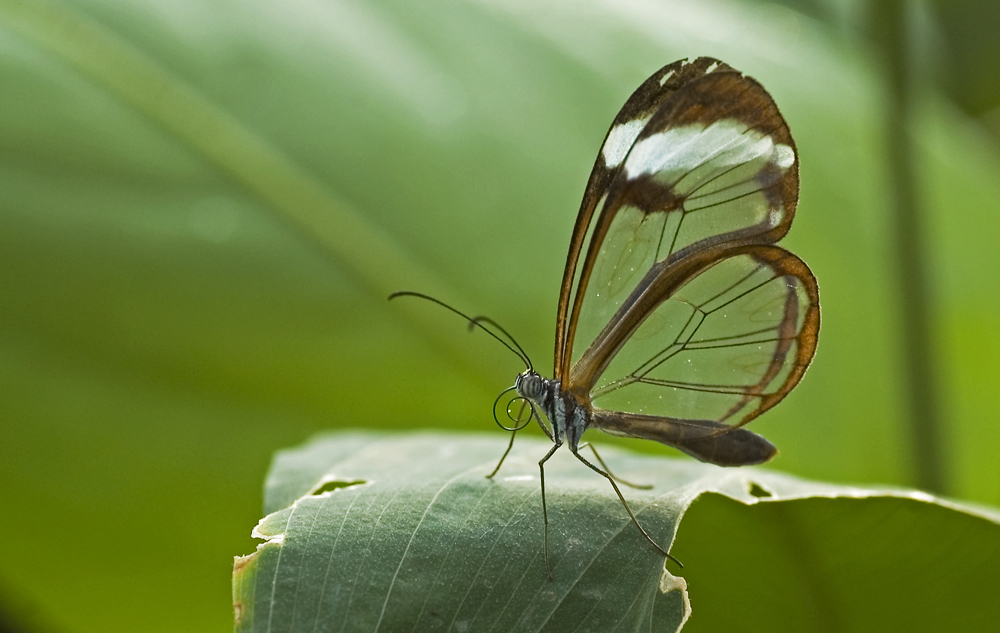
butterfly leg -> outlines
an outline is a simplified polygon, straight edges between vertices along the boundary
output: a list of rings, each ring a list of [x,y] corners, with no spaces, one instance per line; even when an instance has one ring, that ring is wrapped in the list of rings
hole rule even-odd
[[[615,478],[607,472],[601,469],[585,459],[578,451],[578,447],[571,446],[571,450],[577,459],[594,471],[607,479],[611,484],[627,513],[632,521],[650,544],[666,557],[676,563],[678,566],[683,567],[683,564],[655,542],[652,538],[639,523],[631,509],[627,503],[618,486],[615,482]],[[543,501],[544,499],[544,486],[543,488]]]
[[[507,448],[493,471],[486,477],[491,479],[496,475],[512,448],[516,432],[531,422],[529,421],[519,426],[511,427],[502,426],[500,427],[511,432],[510,440]],[[550,440],[555,441],[554,437],[551,431],[546,427],[541,418],[537,413],[532,405],[525,400],[521,401],[521,408],[516,418],[511,417],[515,421],[522,420],[521,416],[525,406],[530,406],[530,416],[535,419],[543,431]]]
[[[610,477],[619,483],[623,484],[632,488],[646,490],[653,489],[654,486],[649,484],[636,484],[623,479],[612,473],[604,460],[600,456],[593,445],[588,442],[585,442],[578,447],[580,448],[589,447],[593,453],[598,462],[604,469]]]
[[[486,478],[492,479],[496,475],[504,461],[510,452],[512,448],[514,441],[515,436],[517,431],[515,430],[510,432],[510,441],[506,449],[498,463],[494,469]]]
[[[545,495],[544,472],[544,463],[561,447],[561,442],[555,444],[550,450],[539,462],[542,504],[543,508],[543,520],[544,524],[543,535],[543,553],[547,576],[550,582],[553,578],[548,555],[548,529],[547,508]]]

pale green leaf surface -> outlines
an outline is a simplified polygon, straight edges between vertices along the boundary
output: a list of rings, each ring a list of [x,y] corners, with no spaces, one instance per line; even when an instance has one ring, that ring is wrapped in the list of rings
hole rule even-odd
[[[688,460],[656,458],[609,449],[604,456],[620,476],[656,484],[652,491],[626,489],[626,495],[643,526],[687,564],[682,572],[652,549],[629,521],[608,483],[561,450],[546,466],[553,581],[546,580],[542,556],[542,525],[537,460],[550,444],[522,437],[495,480],[486,479],[503,447],[502,435],[397,434],[345,433],[319,436],[305,446],[278,454],[264,492],[269,513],[253,531],[263,542],[252,555],[237,559],[233,582],[238,631],[678,631],[694,604],[687,630],[844,631],[965,629],[1000,616],[1000,606],[991,606],[988,578],[1000,560],[1000,513],[950,503],[916,491],[857,488],[811,482],[757,468],[725,469]]]

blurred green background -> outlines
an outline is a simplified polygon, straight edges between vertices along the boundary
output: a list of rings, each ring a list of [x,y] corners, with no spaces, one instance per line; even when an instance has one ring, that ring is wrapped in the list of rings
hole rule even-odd
[[[807,260],[820,280],[824,322],[817,358],[804,381],[782,406],[753,424],[782,450],[770,467],[832,481],[915,485],[919,480],[907,411],[899,281],[895,256],[886,129],[895,116],[882,20],[858,1],[447,0],[291,0],[279,3],[254,0],[0,0],[0,497],[6,546],[0,561],[0,631],[222,631],[231,629],[231,557],[253,550],[250,530],[260,517],[262,483],[272,453],[322,429],[356,427],[496,431],[489,406],[521,367],[509,353],[433,306],[385,302],[392,289],[420,289],[503,323],[548,372],[558,284],[579,199],[603,135],[626,96],[655,69],[680,57],[716,56],[762,81],[782,109],[801,151],[802,194],[795,226],[783,244]],[[995,415],[1000,347],[1000,80],[1000,5],[992,1],[896,3],[912,40],[903,64],[913,87],[905,123],[911,137],[928,278],[931,371],[940,410],[945,493],[958,498],[1000,505],[1000,434]],[[667,455],[668,448],[635,442],[633,448]]]

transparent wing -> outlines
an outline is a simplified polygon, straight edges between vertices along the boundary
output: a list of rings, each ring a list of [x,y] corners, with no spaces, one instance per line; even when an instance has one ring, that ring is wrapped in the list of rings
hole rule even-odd
[[[692,264],[664,267],[650,283],[639,285],[629,304],[614,322],[623,326],[607,328],[574,368],[580,380],[593,381],[590,395],[595,409],[666,418],[674,424],[688,427],[677,431],[687,438],[720,434],[725,428],[742,426],[776,404],[799,382],[815,352],[819,327],[819,300],[817,283],[804,261],[776,246],[739,246],[720,249],[714,261],[708,258]],[[609,429],[629,435],[629,426]]]
[[[560,293],[555,344],[555,373],[558,380],[568,371],[569,351],[567,344],[569,306],[574,282],[577,278],[577,265],[596,211],[604,204],[610,187],[624,168],[624,160],[636,140],[648,124],[678,90],[709,72],[724,72],[734,70],[720,61],[710,58],[699,58],[694,61],[680,60],[663,67],[641,84],[625,103],[611,124],[593,168],[582,200],[569,250]]]
[[[798,167],[794,142],[774,102],[759,83],[714,60],[702,58],[673,72],[688,74],[671,92],[660,94],[651,114],[613,124],[597,163],[614,170],[594,171],[574,230],[557,316],[556,377],[578,394],[587,391],[591,385],[578,379],[576,370],[570,371],[571,358],[580,358],[611,317],[624,306],[636,285],[650,272],[701,251],[723,246],[776,243],[787,231],[793,218],[798,192]],[[668,70],[658,81],[674,79]]]

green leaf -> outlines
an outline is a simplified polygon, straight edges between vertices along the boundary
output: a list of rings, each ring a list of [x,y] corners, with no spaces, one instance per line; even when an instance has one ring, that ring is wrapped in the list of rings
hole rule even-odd
[[[626,497],[644,528],[685,562],[684,577],[646,542],[630,521],[608,483],[561,450],[546,464],[551,580],[546,579],[537,461],[552,444],[520,438],[496,478],[487,479],[504,446],[499,436],[431,434],[388,435],[355,432],[323,435],[302,447],[278,454],[267,481],[265,506],[270,513],[255,527],[254,536],[265,540],[253,554],[236,559],[233,582],[238,631],[677,631],[691,615],[691,629],[792,631],[981,628],[1000,617],[1000,608],[990,596],[990,575],[1000,562],[1000,513],[961,506],[916,491],[864,489],[810,482],[758,468],[725,469],[695,462],[605,451],[608,464],[623,478],[655,484],[653,491],[626,489]]]

